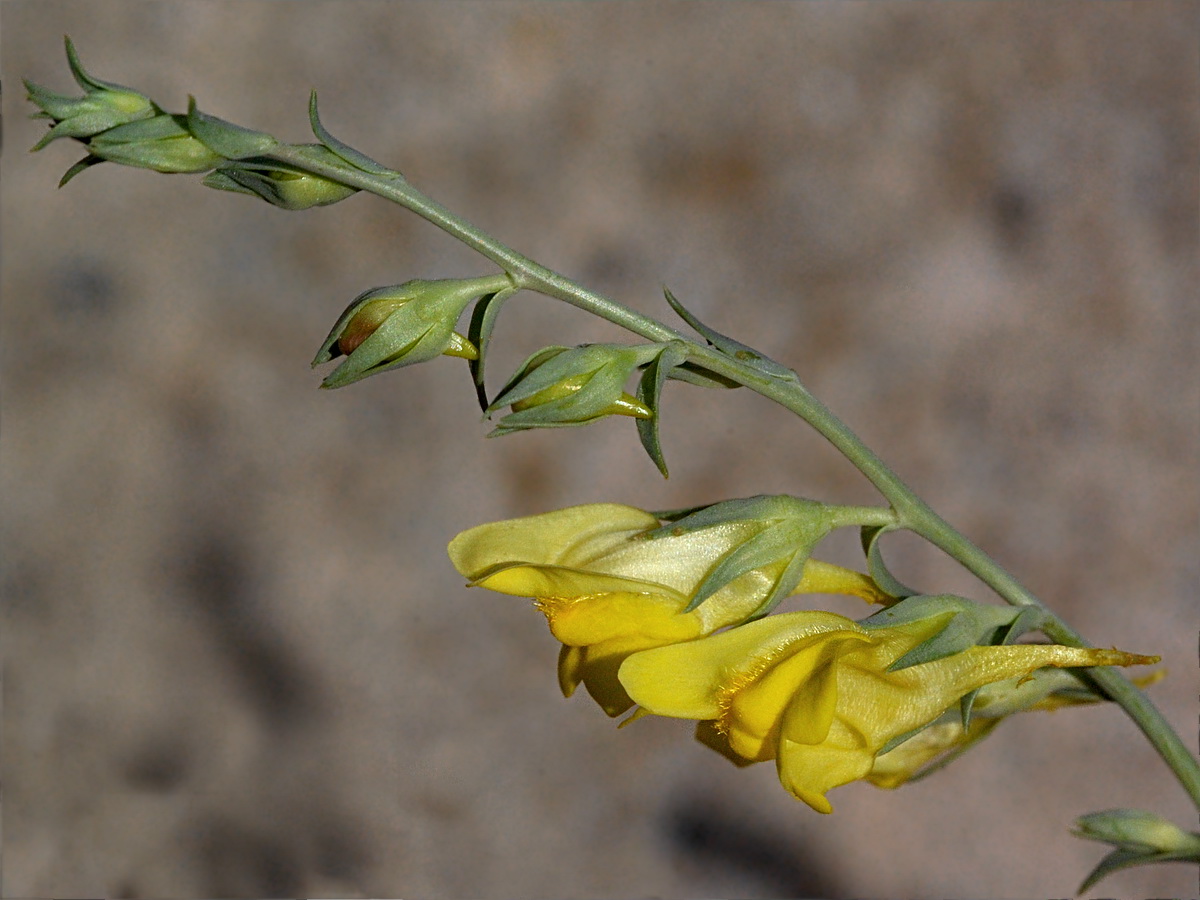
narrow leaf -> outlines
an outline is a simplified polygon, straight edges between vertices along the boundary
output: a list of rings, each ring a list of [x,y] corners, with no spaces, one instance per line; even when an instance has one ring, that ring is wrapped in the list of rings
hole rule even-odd
[[[478,350],[477,359],[469,361],[469,368],[475,387],[481,410],[486,413],[489,407],[484,378],[485,359],[493,330],[503,303],[517,291],[515,287],[484,296],[474,306],[468,331],[468,337]]]
[[[636,419],[636,425],[642,445],[665,479],[669,476],[661,445],[659,431],[659,413],[661,392],[669,372],[686,359],[686,347],[678,342],[671,342],[664,349],[646,368],[638,386],[638,399],[648,407],[654,415],[648,419]]]
[[[376,175],[394,177],[402,177],[401,173],[384,166],[357,150],[334,137],[322,124],[319,117],[316,90],[310,93],[309,113],[311,126],[314,134],[321,143],[341,159],[358,169]]]
[[[69,66],[73,76],[79,86],[85,90],[92,91],[98,91],[107,90],[138,93],[132,89],[122,85],[98,79],[92,76],[84,69],[73,44],[69,36],[64,36],[65,47]]]
[[[798,377],[794,371],[778,363],[750,347],[720,333],[704,324],[681,304],[664,285],[664,294],[668,303],[679,316],[711,345],[725,354],[751,366],[768,375],[786,381],[798,382]]]
[[[1124,849],[1116,849],[1103,858],[1082,883],[1076,893],[1081,894],[1087,891],[1101,880],[1109,875],[1122,870],[1138,866],[1166,862],[1196,862],[1195,857],[1187,854],[1165,853],[1146,854]]]
[[[104,161],[99,157],[89,155],[73,165],[66,171],[60,180],[58,187],[61,188],[79,174],[89,168]]]

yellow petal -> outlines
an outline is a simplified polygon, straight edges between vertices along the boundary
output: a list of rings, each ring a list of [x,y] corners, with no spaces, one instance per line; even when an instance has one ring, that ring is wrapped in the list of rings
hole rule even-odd
[[[682,599],[653,594],[632,593],[621,591],[565,600],[551,599],[539,601],[538,605],[546,615],[553,635],[565,644],[584,646],[616,638],[641,638],[646,640],[644,647],[656,646],[664,643],[687,640],[701,636],[700,623],[696,616],[679,614],[684,604]]]
[[[772,616],[698,640],[643,651],[630,656],[620,668],[620,680],[635,701],[657,715],[699,719],[717,719],[722,712],[721,701],[731,683],[737,678],[748,683],[750,673],[764,668],[790,645],[813,635],[843,631],[855,634],[866,634],[853,620],[834,614],[814,610]]]
[[[558,676],[560,689],[565,697],[571,697],[582,680],[585,662],[585,648],[565,645],[561,646],[558,664]]]
[[[786,740],[781,741],[777,765],[780,782],[787,790],[818,812],[830,814],[833,808],[824,795],[830,789],[863,778],[870,770],[875,753],[863,744],[861,737],[836,719],[825,741],[819,744],[801,744]]]
[[[565,661],[574,668],[566,674],[560,667],[560,685],[564,679],[564,673],[571,679],[576,679],[575,684],[582,682],[590,695],[610,717],[619,716],[635,704],[617,678],[618,668],[630,654],[647,646],[646,641],[635,638],[609,640],[601,643],[579,648],[577,653],[564,654],[560,656],[560,663]]]
[[[802,579],[794,593],[814,593],[843,594],[860,597],[868,602],[884,604],[895,601],[877,586],[873,579],[862,573],[819,560],[810,558],[805,564]]]

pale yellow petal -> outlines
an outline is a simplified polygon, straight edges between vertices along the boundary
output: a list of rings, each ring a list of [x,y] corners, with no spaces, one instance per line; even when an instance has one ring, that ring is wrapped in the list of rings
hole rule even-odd
[[[819,560],[810,558],[805,564],[802,579],[794,593],[813,593],[842,594],[856,596],[873,603],[886,603],[893,599],[880,589],[870,577],[862,573]]]
[[[657,594],[670,597],[679,610],[686,606],[687,598],[664,585],[590,571],[553,565],[508,564],[485,571],[475,582],[475,586],[511,595],[535,598],[581,598],[612,592]]]
[[[451,541],[448,550],[451,560],[460,573],[473,581],[486,571],[505,564],[553,565],[576,566],[625,542],[629,535],[659,526],[658,520],[647,512],[619,504],[587,504],[532,516],[485,524],[462,532]]]

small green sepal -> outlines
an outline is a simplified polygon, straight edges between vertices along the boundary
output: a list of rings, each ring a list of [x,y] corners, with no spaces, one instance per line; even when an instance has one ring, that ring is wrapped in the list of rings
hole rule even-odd
[[[649,540],[709,528],[718,528],[734,523],[756,522],[762,527],[727,553],[715,564],[696,588],[684,612],[690,612],[731,582],[754,570],[775,569],[773,583],[759,607],[750,614],[751,619],[766,615],[786,597],[793,593],[803,577],[804,566],[813,548],[835,528],[833,507],[811,500],[783,495],[761,495],[719,502],[692,510],[669,511],[656,514],[668,523],[641,535],[638,539]]]
[[[950,656],[976,645],[994,645],[1014,636],[1012,627],[1022,612],[1019,608],[982,603],[950,594],[909,596],[857,623],[867,629],[893,627],[924,619],[946,616],[946,624],[940,631],[899,658],[888,668],[891,672]]]

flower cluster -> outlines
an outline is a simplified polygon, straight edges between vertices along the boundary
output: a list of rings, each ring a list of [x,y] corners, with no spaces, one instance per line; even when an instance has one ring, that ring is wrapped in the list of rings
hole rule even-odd
[[[1039,644],[976,644],[973,639],[993,630],[1000,607],[974,607],[961,598],[888,597],[869,576],[814,559],[808,553],[828,529],[812,529],[799,557],[756,551],[754,564],[725,569],[731,577],[714,585],[712,576],[728,561],[763,543],[780,522],[751,517],[701,517],[697,527],[662,526],[657,516],[626,505],[594,504],[480,526],[458,535],[448,548],[453,563],[474,585],[533,599],[561,644],[558,679],[566,696],[581,683],[610,717],[638,707],[635,717],[651,714],[697,721],[696,738],[740,765],[774,759],[782,785],[818,812],[832,811],[826,791],[859,779],[890,787],[905,782],[934,757],[983,737],[1005,714],[1051,704],[1051,693],[1067,688],[1053,668],[1146,664],[1157,660],[1118,651]],[[804,569],[789,592],[845,593],[890,606],[882,625],[878,615],[860,622],[826,611],[801,611],[758,617],[785,569],[798,557]],[[784,507],[812,519],[820,505]],[[971,697],[961,720],[949,709]],[[697,606],[691,602],[700,590],[707,595]],[[968,715],[971,705],[979,706],[972,723]]]

